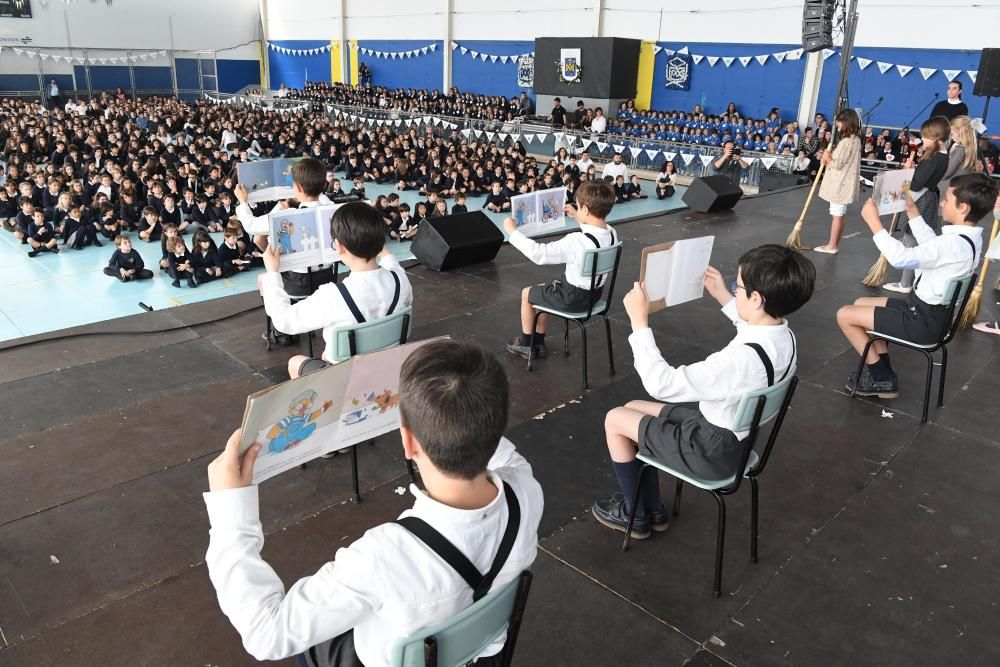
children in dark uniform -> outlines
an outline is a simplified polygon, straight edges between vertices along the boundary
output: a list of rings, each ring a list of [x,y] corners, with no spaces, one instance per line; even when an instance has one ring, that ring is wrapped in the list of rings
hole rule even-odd
[[[132,248],[131,239],[128,234],[121,234],[115,238],[116,249],[110,259],[108,266],[104,268],[104,274],[118,279],[122,282],[151,279],[153,275],[152,271],[144,267],[144,263],[138,251]]]
[[[452,207],[451,214],[456,214],[467,213],[468,209],[466,205],[466,194],[463,192],[459,192],[455,194],[455,203]]]
[[[72,203],[63,222],[63,245],[67,245],[76,250],[82,250],[86,245],[102,246],[97,237],[96,227],[81,220],[81,205]]]
[[[489,210],[495,212],[509,211],[511,207],[510,196],[506,193],[502,191],[502,184],[498,181],[494,181],[491,185],[491,190],[487,195],[484,207]]]
[[[198,286],[192,263],[192,259],[186,247],[182,237],[178,236],[167,242],[168,258],[168,273],[173,280],[172,287],[180,287],[180,280],[185,277],[188,287],[194,288]]]
[[[147,242],[154,242],[160,240],[162,231],[162,226],[159,220],[159,214],[155,207],[148,206],[143,209],[142,218],[137,227],[140,239]]]
[[[51,223],[45,221],[45,213],[41,210],[35,210],[33,213],[33,220],[28,229],[27,243],[33,248],[28,252],[28,257],[35,257],[43,250],[58,254],[57,240]]]
[[[227,277],[246,270],[253,263],[252,258],[246,256],[245,248],[241,248],[238,231],[231,227],[227,227],[224,233],[224,242],[218,249],[218,256],[223,277]]]
[[[205,231],[201,231],[194,237],[191,257],[197,283],[205,283],[222,276],[222,271],[220,259],[214,243],[210,236]]]

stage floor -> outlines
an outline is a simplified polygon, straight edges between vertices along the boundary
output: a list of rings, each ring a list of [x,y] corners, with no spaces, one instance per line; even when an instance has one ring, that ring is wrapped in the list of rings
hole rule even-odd
[[[124,284],[102,274],[114,249],[112,241],[105,242],[102,248],[89,247],[79,251],[63,248],[58,255],[43,253],[33,259],[26,255],[30,247],[21,243],[11,234],[0,231],[0,341],[4,341],[117,318],[143,312],[140,302],[158,311],[257,290],[257,270],[200,285],[197,289],[172,287],[166,274],[154,268],[160,257],[160,244],[134,243],[146,264],[157,274],[152,280]],[[685,207],[681,199],[686,188],[680,186],[674,196],[661,201],[655,198],[632,201],[615,206],[609,218],[613,222],[675,210]],[[398,242],[389,240],[389,248],[402,261],[414,258],[409,249],[410,241]],[[366,184],[366,195],[372,198],[395,191],[390,185]],[[401,200],[414,205],[423,198],[414,191],[400,192]],[[486,197],[472,197],[467,204],[471,211],[484,205]],[[506,215],[487,212],[499,229]],[[643,181],[646,192],[653,192],[654,183]],[[346,191],[353,187],[349,181],[341,179]],[[222,242],[222,233],[212,234],[218,244]],[[568,230],[577,228],[576,222],[569,221]],[[190,250],[191,241],[188,235],[187,243]]]
[[[641,247],[666,240],[716,234],[714,262],[730,278],[742,251],[765,242],[784,242],[806,194],[802,189],[743,200],[733,212],[705,216],[685,211],[618,226],[625,250],[613,315],[615,375],[609,375],[602,326],[590,327],[590,393],[581,391],[579,336],[571,335],[571,356],[553,354],[527,373],[522,360],[504,355],[502,345],[515,331],[519,288],[556,276],[552,267],[534,267],[506,246],[494,262],[446,274],[413,268],[416,338],[445,334],[477,340],[500,353],[513,385],[509,436],[530,461],[547,497],[534,583],[515,659],[520,665],[998,664],[1000,656],[995,578],[1000,570],[1000,491],[995,483],[1000,451],[995,409],[1000,356],[997,338],[969,330],[953,341],[944,408],[931,408],[929,424],[919,423],[923,362],[918,354],[895,353],[902,394],[892,402],[849,400],[842,386],[856,359],[833,321],[837,307],[871,291],[858,283],[877,255],[866,233],[846,238],[840,256],[811,255],[820,275],[814,298],[790,319],[799,339],[801,383],[761,485],[760,563],[749,562],[749,487],[730,500],[722,599],[710,597],[716,509],[713,500],[688,488],[682,511],[669,530],[620,553],[621,536],[598,525],[589,514],[590,503],[616,489],[600,428],[607,409],[646,396],[632,367],[621,295],[637,274]],[[78,328],[76,335],[0,349],[0,621],[0,665],[252,665],[217,603],[203,563],[209,533],[201,493],[206,487],[205,468],[240,421],[247,394],[282,379],[289,350],[264,351],[259,336],[263,321],[259,296],[248,293]],[[363,503],[351,504],[349,458],[322,460],[261,485],[264,555],[288,584],[316,569],[369,527],[394,518],[411,500],[394,492],[406,479],[397,435],[360,450]],[[694,362],[725,344],[732,331],[713,304],[706,299],[657,313],[651,323],[668,361]],[[811,246],[824,241],[830,219],[816,207],[806,221],[804,239]],[[848,232],[862,229],[852,208]],[[667,498],[673,483],[660,478]],[[1000,311],[987,297],[991,318]]]

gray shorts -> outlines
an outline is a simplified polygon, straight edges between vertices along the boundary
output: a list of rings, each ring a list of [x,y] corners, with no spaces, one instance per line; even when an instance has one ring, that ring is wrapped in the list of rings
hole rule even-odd
[[[728,479],[735,474],[742,452],[742,443],[732,431],[714,425],[707,421],[697,408],[669,404],[664,406],[658,416],[643,416],[640,422],[638,437],[638,451],[690,476],[708,480]]]

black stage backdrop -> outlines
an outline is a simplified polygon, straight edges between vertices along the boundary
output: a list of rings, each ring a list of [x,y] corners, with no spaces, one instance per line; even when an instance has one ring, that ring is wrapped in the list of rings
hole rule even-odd
[[[641,40],[617,38],[535,38],[535,69],[534,90],[536,94],[599,98],[630,98],[635,96]],[[560,52],[564,48],[581,48],[581,78],[578,82],[566,83],[559,78]]]

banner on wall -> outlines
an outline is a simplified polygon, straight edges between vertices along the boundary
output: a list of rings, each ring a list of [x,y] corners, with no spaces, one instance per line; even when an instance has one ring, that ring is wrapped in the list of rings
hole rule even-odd
[[[665,78],[665,85],[667,89],[688,91],[690,89],[691,57],[687,54],[675,53],[667,59]]]
[[[534,68],[535,70],[534,55],[526,54],[517,58],[517,76],[518,86],[524,88],[532,88],[534,83]]]
[[[0,0],[0,18],[32,18],[30,0]]]
[[[561,79],[565,82],[574,82],[579,78],[581,71],[581,49],[577,48],[563,48],[560,52],[560,67]]]

